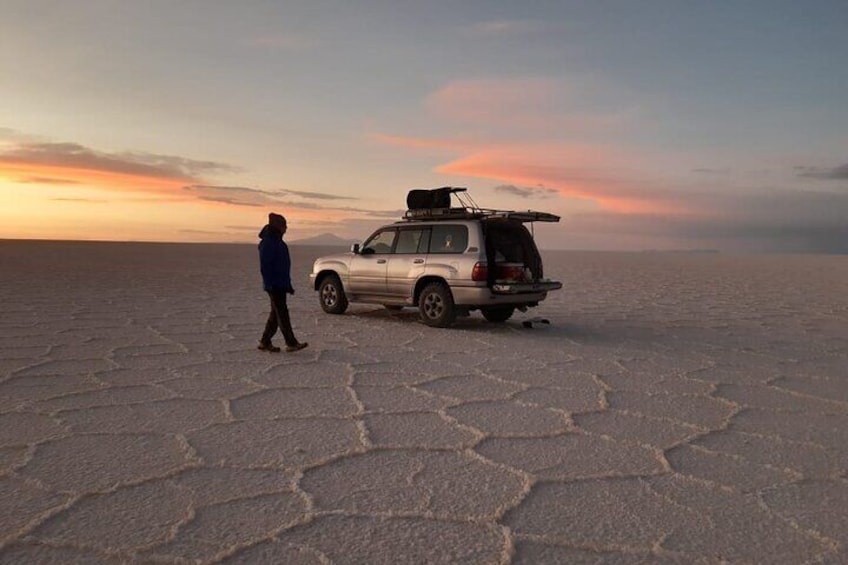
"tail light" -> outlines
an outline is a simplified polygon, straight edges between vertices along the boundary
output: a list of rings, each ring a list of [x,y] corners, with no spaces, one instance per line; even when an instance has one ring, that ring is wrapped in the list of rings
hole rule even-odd
[[[496,280],[508,281],[512,282],[529,280],[525,266],[522,264],[496,264]],[[479,262],[474,265],[472,272],[472,280],[479,282],[488,281],[488,264]]]

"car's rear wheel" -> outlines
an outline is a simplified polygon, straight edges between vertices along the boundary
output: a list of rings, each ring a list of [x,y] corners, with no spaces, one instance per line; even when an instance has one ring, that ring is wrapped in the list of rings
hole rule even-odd
[[[493,323],[502,323],[508,320],[513,315],[515,308],[510,306],[511,307],[490,307],[481,309],[481,313],[486,320]]]
[[[449,327],[455,321],[457,313],[450,290],[443,283],[430,283],[424,287],[419,298],[419,306],[420,318],[425,324],[435,327]]]
[[[345,312],[348,306],[348,301],[341,282],[337,275],[327,275],[321,282],[319,286],[319,299],[322,309],[326,312],[332,314],[341,314]]]

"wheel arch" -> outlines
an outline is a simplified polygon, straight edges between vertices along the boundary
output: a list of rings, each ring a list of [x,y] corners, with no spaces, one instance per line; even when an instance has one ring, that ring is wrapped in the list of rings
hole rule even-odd
[[[442,284],[453,294],[447,281],[447,280],[440,276],[428,275],[420,278],[416,283],[413,295],[413,305],[418,305],[420,296],[423,289],[429,284],[434,283],[438,283]]]
[[[336,271],[332,269],[326,268],[318,272],[315,277],[314,280],[313,290],[319,290],[322,283],[327,277],[332,276],[336,276],[344,288],[344,283],[340,274]]]

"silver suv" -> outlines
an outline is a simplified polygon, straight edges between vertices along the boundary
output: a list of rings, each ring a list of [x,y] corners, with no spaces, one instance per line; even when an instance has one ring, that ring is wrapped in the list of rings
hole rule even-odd
[[[525,310],[538,305],[551,290],[561,289],[562,283],[543,278],[542,260],[531,234],[523,223],[536,221],[557,222],[560,217],[538,212],[516,212],[480,209],[468,197],[460,199],[462,207],[449,207],[450,195],[465,192],[463,188],[447,187],[428,191],[410,191],[409,208],[403,220],[380,228],[361,244],[354,244],[349,252],[321,257],[315,261],[310,276],[324,312],[342,315],[350,302],[380,304],[390,309],[418,307],[422,321],[430,326],[445,327],[452,325],[457,317],[479,309],[489,322],[503,322],[510,318],[516,309]],[[438,198],[427,197],[424,206],[411,197],[413,192],[430,192]],[[437,202],[437,207],[428,206],[428,202]]]

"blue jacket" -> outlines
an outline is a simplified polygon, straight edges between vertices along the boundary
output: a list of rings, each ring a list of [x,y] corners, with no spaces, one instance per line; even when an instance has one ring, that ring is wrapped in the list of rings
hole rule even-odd
[[[288,292],[293,290],[290,274],[291,262],[288,247],[282,239],[282,234],[272,226],[266,224],[258,234],[261,240],[258,246],[260,259],[260,270],[262,275],[264,291]]]

